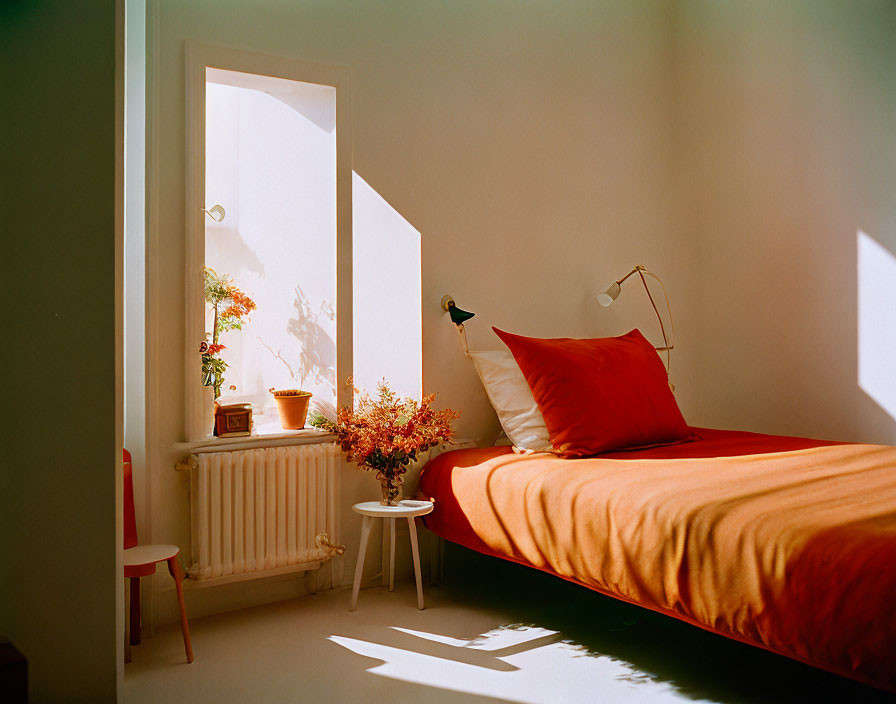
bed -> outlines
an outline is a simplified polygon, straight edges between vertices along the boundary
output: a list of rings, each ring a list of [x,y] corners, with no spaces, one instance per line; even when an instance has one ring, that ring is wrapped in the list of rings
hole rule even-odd
[[[585,459],[562,459],[546,453],[518,454],[506,447],[450,451],[435,458],[422,471],[420,489],[435,500],[435,511],[424,519],[427,527],[442,538],[483,553],[536,568],[605,594],[674,617],[700,627],[890,691],[896,691],[896,447],[839,443],[741,432],[693,428],[693,441],[647,449],[611,452]]]

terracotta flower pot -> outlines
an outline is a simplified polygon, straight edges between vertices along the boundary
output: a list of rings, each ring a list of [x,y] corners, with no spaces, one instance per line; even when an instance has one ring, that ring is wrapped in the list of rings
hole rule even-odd
[[[287,390],[274,390],[273,388],[269,390],[274,396],[277,405],[281,428],[289,430],[296,430],[304,428],[310,401],[312,393],[295,389]]]

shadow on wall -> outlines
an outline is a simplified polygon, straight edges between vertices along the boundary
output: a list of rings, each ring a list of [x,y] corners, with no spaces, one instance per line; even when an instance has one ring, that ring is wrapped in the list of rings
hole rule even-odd
[[[857,297],[858,383],[860,388],[885,411],[892,419],[896,421],[896,366],[893,361],[896,350],[896,315],[893,307],[896,300],[896,256],[860,229],[857,233]]]
[[[329,301],[322,301],[319,310],[315,313],[308,298],[297,283],[293,305],[294,313],[287,321],[286,332],[296,340],[297,358],[291,361],[283,356],[281,348],[276,351],[260,337],[257,338],[261,345],[285,365],[292,380],[301,388],[305,388],[307,380],[313,377],[315,384],[328,386],[335,398],[336,392],[336,346],[333,339],[320,323],[322,319],[335,321],[335,312]]]
[[[209,241],[213,243],[218,241],[225,242],[228,254],[234,262],[238,262],[240,271],[245,270],[253,273],[263,279],[265,275],[265,266],[254,250],[245,240],[239,228],[227,224],[206,222],[207,232],[214,233],[214,237],[210,237]]]

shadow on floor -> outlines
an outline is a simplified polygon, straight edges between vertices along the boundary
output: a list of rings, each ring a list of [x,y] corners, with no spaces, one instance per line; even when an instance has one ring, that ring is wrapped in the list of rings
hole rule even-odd
[[[552,576],[448,545],[446,551],[446,579],[441,589],[426,588],[426,610],[418,611],[413,581],[400,582],[392,594],[384,588],[364,589],[357,612],[349,612],[350,591],[337,590],[192,620],[191,625],[196,661],[186,665],[178,624],[168,624],[134,650],[134,661],[125,668],[125,697],[129,704],[256,702],[370,702],[448,704],[504,702],[543,704],[598,701],[602,704],[673,704],[689,701],[755,704],[805,702],[893,702],[896,698],[841,678],[590,591]]]
[[[733,641],[669,617],[595,593],[579,586],[532,569],[479,554],[452,544],[446,544],[445,577],[442,586],[446,598],[503,614],[509,623],[529,624],[560,633],[560,637],[586,649],[589,654],[609,656],[628,663],[651,680],[671,685],[678,693],[692,699],[706,699],[726,703],[762,704],[804,702],[896,702],[895,696],[763,650]]]

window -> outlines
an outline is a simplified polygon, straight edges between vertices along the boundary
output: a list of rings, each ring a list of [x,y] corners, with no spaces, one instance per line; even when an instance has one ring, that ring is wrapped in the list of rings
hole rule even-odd
[[[342,382],[352,375],[351,143],[347,69],[320,66],[217,47],[188,43],[187,275],[186,440],[205,441],[211,433],[211,389],[220,394],[220,403],[251,403],[256,435],[282,433],[270,388],[312,391],[314,405],[329,409],[351,402],[351,388]],[[217,337],[218,348],[213,348],[214,363],[205,365],[205,387],[199,345]],[[206,283],[212,284],[208,301]]]
[[[226,211],[221,222],[208,216],[205,223],[205,264],[210,282],[228,285],[245,294],[255,305],[244,322],[219,314],[219,358],[227,364],[221,389],[221,403],[250,403],[256,413],[255,424],[259,434],[281,431],[270,387],[312,391],[315,402],[331,409],[336,406],[336,88],[329,86],[209,68],[206,75],[206,141],[205,198],[207,205],[221,204]],[[214,337],[213,306],[206,301],[206,338]]]
[[[385,377],[399,394],[418,397],[422,394],[421,273],[421,234],[352,169],[348,70],[187,42],[187,188],[185,400],[187,442],[207,442],[211,433],[211,388],[202,385],[199,343],[212,342],[218,330],[214,378],[223,403],[251,403],[255,435],[283,434],[270,388],[294,388],[313,392],[312,406],[329,410],[352,403],[351,380],[369,392]],[[213,305],[207,302],[204,282],[246,295],[234,310],[232,294],[219,302],[217,327]]]

